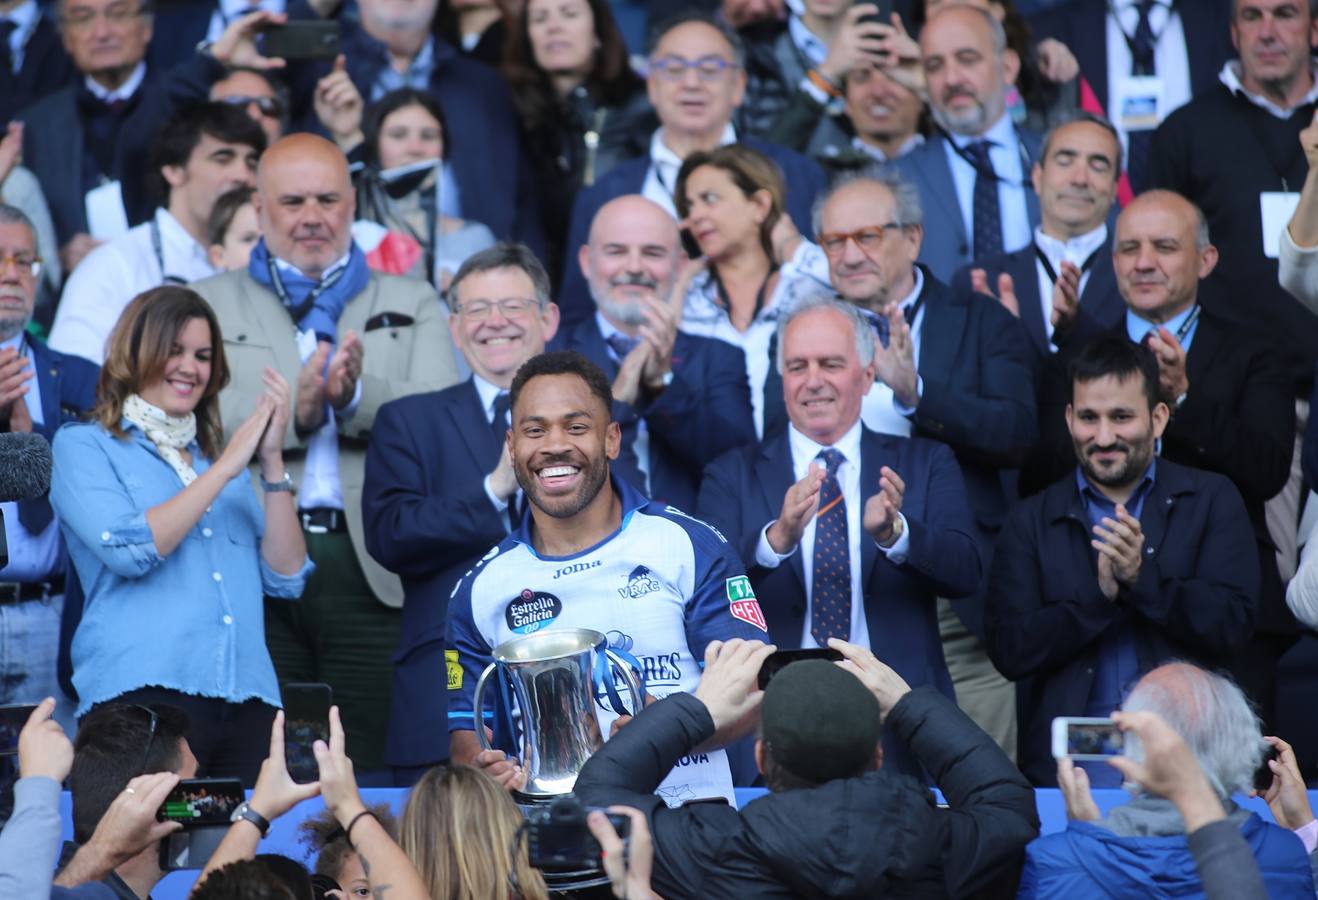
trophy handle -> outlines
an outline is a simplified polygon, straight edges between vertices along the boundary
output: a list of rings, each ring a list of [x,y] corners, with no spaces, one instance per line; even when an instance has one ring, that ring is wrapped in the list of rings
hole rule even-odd
[[[491,662],[484,670],[478,680],[475,690],[473,700],[474,726],[478,740],[483,750],[490,750],[494,749],[485,732],[483,714],[483,693],[488,677],[497,670],[497,663]]]
[[[621,671],[627,683],[628,689],[632,696],[634,714],[638,714],[644,707],[644,699],[640,684],[631,666],[612,650],[606,647],[604,651],[609,660]]]

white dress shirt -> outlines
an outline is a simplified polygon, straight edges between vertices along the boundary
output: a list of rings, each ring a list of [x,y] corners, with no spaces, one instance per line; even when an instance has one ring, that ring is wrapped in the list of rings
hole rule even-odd
[[[1089,279],[1091,269],[1085,269],[1084,264],[1102,245],[1107,237],[1106,223],[1085,234],[1063,241],[1045,234],[1040,227],[1035,229],[1035,243],[1048,259],[1054,271],[1060,275],[1062,262],[1067,260],[1082,270],[1079,285],[1079,293],[1083,293]],[[1039,298],[1045,330],[1051,346],[1054,329],[1052,322],[1053,294],[1054,284],[1045,266],[1035,257],[1039,286]],[[1096,260],[1095,264],[1111,264],[1106,261]]]
[[[9,36],[9,47],[12,74],[19,72],[23,63],[26,44],[31,37],[40,19],[40,12],[36,0],[27,0],[1,18],[14,22],[16,26],[14,30]]]
[[[105,343],[124,308],[140,293],[163,284],[167,275],[188,283],[216,274],[204,248],[165,208],[158,208],[152,218],[92,251],[74,271],[68,280],[56,313],[49,344],[56,351],[80,356],[99,364],[103,362]],[[161,255],[157,257],[153,235],[153,223],[159,234]]]
[[[859,136],[852,138],[852,148],[873,157],[878,162],[887,162],[891,159],[879,148],[862,140]],[[893,159],[902,157],[921,145],[925,142],[925,136],[917,132],[911,135],[903,144]]]
[[[653,133],[650,148],[650,157],[651,163],[642,186],[641,194],[662,207],[677,219],[676,208],[673,199],[673,194],[683,159],[673,152],[663,140],[664,128],[660,127]],[[725,128],[720,140],[720,147],[737,142],[737,136],[734,128],[730,122]]]
[[[644,418],[638,416],[632,446],[637,462],[637,466],[644,483],[636,486],[646,497],[650,495],[649,479],[652,471],[651,467],[650,444],[647,424]],[[608,342],[613,335],[625,335],[597,311],[595,315],[597,326],[606,344],[607,351],[616,364],[621,365],[622,361]]]
[[[1188,52],[1181,16],[1165,0],[1156,4],[1150,11],[1150,26],[1155,37],[1154,60],[1156,77],[1162,82],[1162,103],[1159,111],[1163,117],[1191,99],[1192,93]],[[1119,85],[1132,74],[1132,55],[1125,36],[1134,37],[1139,18],[1136,0],[1121,0],[1109,5],[1106,21],[1107,71],[1110,120],[1118,132],[1124,153],[1128,150],[1128,135],[1122,125],[1119,111],[1114,108],[1113,100]]]
[[[146,66],[144,62],[139,62],[124,82],[118,87],[113,90],[109,90],[93,79],[90,75],[84,76],[84,85],[93,96],[105,103],[121,100],[128,100],[133,95],[143,82],[146,72]]]
[[[1024,147],[1008,114],[1004,114],[985,134],[976,137],[953,134],[949,135],[955,146],[945,145],[945,152],[951,171],[966,235],[974,236],[973,205],[976,168],[954,148],[964,148],[978,140],[990,141],[989,156],[997,180],[1003,252],[1010,252],[1031,243],[1032,233],[1028,211],[1026,178],[1033,160],[1026,161]]]
[[[33,535],[26,530],[20,522],[17,502],[3,502],[0,506],[9,558],[9,564],[0,571],[0,582],[24,582],[45,581],[62,568],[63,556],[58,517],[53,517],[40,534]],[[44,425],[44,418],[41,401],[41,391],[38,374],[34,372],[33,376],[27,383],[29,391],[18,402],[23,402],[34,425]],[[20,334],[0,344],[0,348],[17,349],[29,358],[29,366],[34,365],[30,348],[26,348],[24,335]]]
[[[837,471],[838,482],[846,505],[852,605],[850,642],[868,648],[871,644],[865,615],[862,579],[862,540],[873,540],[862,529],[862,515],[867,496],[862,496],[860,483],[862,424],[858,421],[832,446],[846,458]],[[801,552],[807,599],[801,648],[818,647],[811,633],[814,540],[816,524],[812,517],[807,523],[797,550],[779,555],[768,542],[767,532],[771,522],[762,529],[756,552],[756,564],[768,568],[775,568],[795,552]],[[788,440],[793,462],[794,479],[799,481],[807,475],[812,463],[823,464],[817,457],[825,448],[789,425]],[[908,522],[901,512],[902,533],[890,549],[874,544],[893,564],[900,565],[905,562],[910,543]]]
[[[909,417],[916,409],[899,404],[891,387],[876,378],[873,386],[862,402],[861,421],[872,431],[899,436],[909,437],[912,430],[912,423]],[[913,357],[917,372],[917,397],[922,394],[923,382],[918,373],[922,332],[925,311],[922,303],[910,325]],[[903,311],[907,311],[920,295],[924,286],[923,270],[914,266],[914,283],[911,291],[898,304]]]
[[[1244,87],[1242,78],[1243,72],[1239,60],[1229,60],[1219,75],[1219,80],[1234,94],[1241,95],[1279,119],[1288,121],[1297,107],[1312,103],[1318,99],[1318,63],[1311,62],[1311,75],[1313,82],[1309,91],[1290,108],[1280,107],[1265,96],[1251,92]]]

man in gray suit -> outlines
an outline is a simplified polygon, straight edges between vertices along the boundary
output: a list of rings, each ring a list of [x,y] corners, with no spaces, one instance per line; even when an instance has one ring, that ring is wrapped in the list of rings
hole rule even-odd
[[[317,565],[300,604],[269,604],[266,611],[266,638],[281,682],[328,682],[343,713],[350,753],[361,771],[381,768],[392,678],[390,656],[396,646],[403,593],[399,579],[371,559],[365,550],[361,504],[367,441],[380,406],[401,396],[440,389],[458,381],[446,309],[425,282],[370,272],[349,231],[356,207],[345,156],[330,142],[309,134],[294,134],[273,144],[260,159],[254,200],[264,237],[253,249],[249,267],[195,283],[194,288],[216,308],[233,377],[220,396],[223,421],[236,427],[262,390],[265,368],[276,369],[295,389],[295,411],[285,439],[286,489],[295,489],[309,553]]]
[[[987,258],[1028,245],[1040,220],[1039,204],[1029,178],[1034,160],[1038,158],[1039,136],[1016,127],[1006,109],[1006,97],[1019,69],[1019,59],[1008,51],[1003,27],[988,11],[960,4],[939,9],[921,31],[920,41],[931,112],[939,131],[930,140],[893,163],[919,190],[924,210],[926,239],[918,259],[943,283],[950,283],[956,271],[973,260]]]

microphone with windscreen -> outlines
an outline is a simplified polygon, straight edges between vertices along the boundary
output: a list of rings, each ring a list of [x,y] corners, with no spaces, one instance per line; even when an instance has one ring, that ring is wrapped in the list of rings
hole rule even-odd
[[[48,492],[51,478],[52,460],[50,444],[44,436],[36,433],[13,432],[0,434],[0,502],[10,502],[32,500],[44,497]],[[8,566],[7,542],[3,526],[3,511],[0,511],[0,569]]]

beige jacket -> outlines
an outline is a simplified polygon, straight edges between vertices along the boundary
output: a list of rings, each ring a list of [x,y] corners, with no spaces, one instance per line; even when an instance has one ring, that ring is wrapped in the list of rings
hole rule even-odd
[[[358,560],[376,597],[387,606],[401,607],[404,598],[400,579],[371,559],[365,548],[361,505],[367,444],[376,413],[384,403],[406,395],[441,389],[459,380],[447,319],[448,311],[429,284],[416,280],[372,272],[367,288],[347,303],[339,321],[340,334],[355,329],[364,347],[360,403],[349,421],[338,421],[340,478],[350,538]],[[301,366],[295,324],[274,293],[254,281],[245,269],[220,275],[190,285],[214,307],[220,324],[231,380],[219,399],[226,440],[252,410],[263,389],[262,374],[266,365],[277,369],[295,391]],[[291,417],[285,440],[285,459],[295,487],[301,483],[307,442],[296,434]]]

